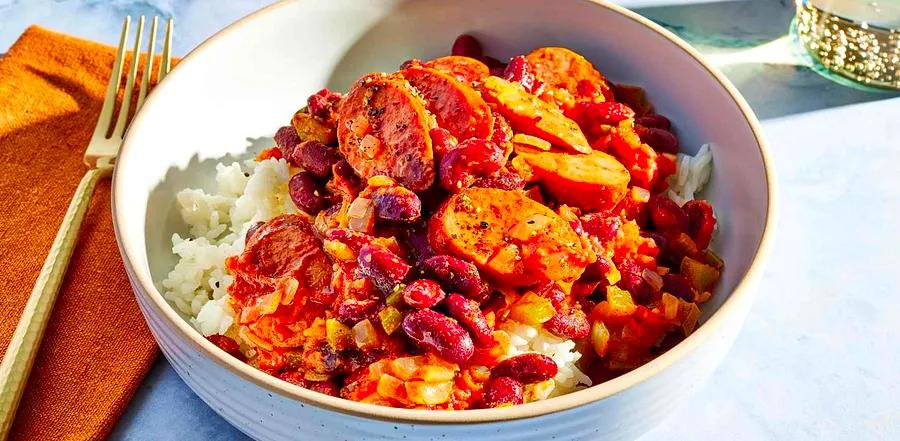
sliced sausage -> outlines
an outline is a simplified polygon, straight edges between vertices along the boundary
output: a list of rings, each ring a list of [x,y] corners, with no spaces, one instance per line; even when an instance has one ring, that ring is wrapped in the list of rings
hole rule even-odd
[[[440,71],[453,76],[458,80],[464,83],[469,84],[481,81],[491,74],[487,65],[476,59],[464,56],[456,56],[452,55],[431,60],[425,63],[424,66],[430,68]]]
[[[608,100],[612,100],[612,93],[609,84],[604,76],[589,61],[579,54],[571,50],[560,47],[542,47],[534,50],[525,56],[526,60],[531,66],[537,79],[542,82],[548,87],[565,91],[562,95],[568,95],[576,100],[583,99],[593,99],[595,94],[599,93]],[[569,100],[561,99],[557,100],[565,108],[570,107]]]
[[[557,146],[580,153],[588,153],[592,151],[590,146],[579,126],[551,104],[544,101],[524,90],[521,85],[513,83],[498,77],[491,76],[486,79],[483,84],[485,98],[490,101],[496,103],[501,114],[507,118],[509,122],[516,131],[542,138]]]
[[[599,151],[594,151],[588,154],[578,155],[554,152],[522,153],[519,154],[530,167],[534,176],[545,190],[556,198],[559,202],[578,207],[588,211],[605,210],[613,208],[625,196],[630,178],[628,170],[615,157]]]
[[[383,74],[370,74],[359,80],[339,106],[338,125],[339,150],[359,176],[364,179],[379,175],[387,175],[413,191],[424,191],[433,185],[435,174],[434,159],[429,131],[434,124],[433,119],[425,107],[425,103],[404,79]]]
[[[291,214],[274,218],[257,228],[247,242],[239,260],[241,267],[252,269],[257,275],[270,278],[293,277],[297,279],[301,286],[317,291],[327,287],[331,277],[331,263],[322,249],[322,244],[310,219],[305,215]]]
[[[447,130],[460,141],[471,138],[480,138],[485,139],[490,136],[493,126],[493,119],[490,108],[481,96],[471,87],[457,80],[450,75],[431,68],[413,66],[400,71],[401,75],[417,90],[426,101],[428,110],[434,115],[439,126]]]
[[[569,223],[547,207],[525,196],[522,192],[488,188],[470,188],[450,197],[432,218],[429,224],[429,240],[436,252],[450,254],[472,261],[486,274],[500,283],[512,286],[526,286],[545,280],[573,280],[580,276],[586,265],[597,258],[592,251],[584,247]]]

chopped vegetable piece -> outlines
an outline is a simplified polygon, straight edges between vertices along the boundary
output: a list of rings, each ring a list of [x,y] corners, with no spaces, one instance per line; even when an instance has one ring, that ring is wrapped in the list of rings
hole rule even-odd
[[[597,355],[603,358],[606,354],[609,346],[610,334],[608,329],[602,321],[595,321],[591,327],[590,340],[591,338],[591,345]]]
[[[402,314],[393,306],[387,306],[379,312],[379,317],[382,327],[386,334],[391,335],[394,331],[400,327],[402,319]]]
[[[509,318],[528,325],[537,326],[552,319],[557,313],[551,301],[532,292],[529,292],[524,295],[510,307],[509,314]]]
[[[713,287],[719,278],[720,272],[712,266],[700,262],[689,257],[684,257],[681,263],[680,269],[680,273],[684,275],[698,292],[702,292],[707,291]]]

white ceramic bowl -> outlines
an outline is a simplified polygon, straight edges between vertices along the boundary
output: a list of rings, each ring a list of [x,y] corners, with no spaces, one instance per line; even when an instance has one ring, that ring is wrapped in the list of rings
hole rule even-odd
[[[473,440],[632,439],[654,426],[709,376],[727,351],[744,320],[771,241],[775,203],[771,163],[761,139],[758,121],[733,86],[684,42],[646,19],[614,5],[583,0],[514,0],[404,1],[298,0],[276,4],[233,24],[193,51],[152,94],[131,127],[117,165],[114,187],[114,216],[119,243],[139,304],[162,350],[181,377],[213,409],[238,428],[256,439],[287,440],[439,439],[444,438]],[[213,164],[223,156],[269,145],[271,136],[309,96],[324,85],[343,91],[362,74],[375,70],[391,71],[409,57],[426,58],[444,55],[459,33],[472,33],[482,40],[488,53],[502,59],[541,46],[562,45],[582,53],[614,81],[643,85],[659,111],[672,119],[685,151],[695,151],[704,141],[714,143],[714,176],[706,194],[719,214],[720,225],[715,248],[727,262],[718,292],[705,308],[704,323],[686,340],[648,364],[608,382],[566,396],[510,408],[451,412],[415,411],[374,406],[325,396],[275,379],[233,359],[200,336],[164,300],[157,285],[175,262],[170,252],[170,235],[181,228],[173,196],[181,187],[210,185]]]

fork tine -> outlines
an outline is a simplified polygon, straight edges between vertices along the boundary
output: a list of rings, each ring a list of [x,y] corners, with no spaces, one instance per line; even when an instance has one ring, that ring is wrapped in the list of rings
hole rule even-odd
[[[174,18],[169,18],[167,22],[166,32],[160,67],[159,69],[158,82],[161,82],[171,69],[171,47],[174,28]]]
[[[144,16],[141,16],[138,25],[133,52],[125,89],[116,125],[112,137],[115,138],[122,138],[123,136],[131,104],[131,97],[133,90],[138,66],[144,22]]]
[[[108,86],[105,94],[104,101],[93,136],[96,138],[105,138],[113,119],[113,115],[121,72],[124,64],[124,55],[126,51],[126,42],[129,30],[131,17],[127,15],[124,20],[119,43],[112,71],[108,82]]]
[[[142,105],[146,96],[150,78],[153,72],[153,68],[155,51],[155,42],[157,34],[158,21],[158,17],[154,16],[152,23],[146,59],[140,88],[138,98],[135,109],[135,115]]]

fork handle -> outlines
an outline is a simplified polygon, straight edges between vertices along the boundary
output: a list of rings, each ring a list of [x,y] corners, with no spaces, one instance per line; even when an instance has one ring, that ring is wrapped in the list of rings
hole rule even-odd
[[[112,167],[94,168],[87,171],[78,186],[31,293],[0,365],[0,424],[0,440],[7,439],[32,366],[57,296],[58,290],[64,277],[92,194],[99,180],[110,174]]]

